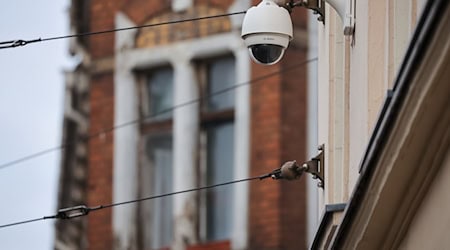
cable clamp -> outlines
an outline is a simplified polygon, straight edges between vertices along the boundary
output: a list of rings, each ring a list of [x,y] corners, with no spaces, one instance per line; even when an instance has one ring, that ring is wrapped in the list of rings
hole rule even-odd
[[[8,41],[2,42],[0,42],[0,49],[11,48],[24,46],[30,43],[33,43],[42,41],[42,39],[40,38],[32,40],[23,40],[21,39]]]
[[[11,45],[11,47],[17,47],[26,45],[28,42],[24,40],[15,40]]]
[[[56,218],[61,219],[71,219],[77,217],[86,216],[92,209],[84,205],[78,205],[80,206],[68,207],[70,208],[65,208],[58,210],[58,212],[56,216]]]
[[[324,160],[324,145],[320,145],[318,148],[319,152],[318,155],[300,165],[294,160],[285,162],[281,167],[281,168],[273,170],[272,172],[261,176],[258,178],[262,179],[270,177],[275,180],[281,180],[279,179],[290,180],[297,180],[302,176],[304,172],[311,174],[313,179],[318,179],[319,181],[317,185],[321,188],[324,188],[324,179],[325,175]]]

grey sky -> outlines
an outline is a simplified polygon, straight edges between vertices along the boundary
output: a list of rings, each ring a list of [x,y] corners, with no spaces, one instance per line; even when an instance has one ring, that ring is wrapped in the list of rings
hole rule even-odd
[[[0,165],[30,154],[60,145],[61,136],[64,82],[62,73],[69,63],[67,51],[68,40],[59,40],[42,43],[31,44],[25,47],[0,50]],[[58,168],[60,151],[52,153],[5,168],[0,170],[0,224],[4,224],[54,214],[56,210]],[[42,0],[37,2],[29,0],[15,0],[13,1],[3,1],[0,10],[0,41],[16,39],[28,39],[41,38],[68,34],[68,0],[58,1]],[[8,228],[0,229],[0,249],[52,249],[53,243],[53,221],[41,221]]]

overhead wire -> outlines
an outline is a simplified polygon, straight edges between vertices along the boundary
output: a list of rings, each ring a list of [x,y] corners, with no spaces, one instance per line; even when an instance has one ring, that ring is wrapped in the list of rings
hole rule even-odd
[[[89,135],[84,139],[89,140],[95,137],[106,134],[118,129],[140,123],[144,121],[161,115],[174,110],[180,108],[197,103],[201,101],[207,100],[212,97],[218,95],[225,93],[244,86],[256,83],[279,74],[285,73],[293,70],[298,67],[303,66],[318,59],[317,57],[313,57],[315,58],[308,59],[295,64],[290,65],[280,70],[257,77],[245,82],[239,83],[229,87],[193,100],[182,103],[160,111],[154,114],[133,120],[98,131]],[[55,151],[62,150],[73,143],[68,142],[62,144],[62,145],[46,149],[39,152],[28,155],[6,163],[0,164],[0,170],[4,169],[22,162],[42,156]]]
[[[34,222],[42,220],[53,219],[71,219],[77,217],[88,215],[89,212],[128,204],[141,202],[174,195],[214,188],[257,179],[261,180],[265,178],[270,177],[273,173],[269,173],[264,175],[242,179],[196,188],[137,199],[92,207],[88,207],[84,205],[60,209],[57,214],[49,216],[0,225],[0,228],[15,226]],[[198,21],[208,19],[218,18],[235,15],[245,14],[246,10],[237,12],[208,16],[185,19],[151,24],[90,32],[68,35],[26,40],[19,39],[0,42],[0,49],[5,49],[10,48],[21,47],[29,44],[70,38],[96,35],[136,29],[146,28],[185,22]],[[101,131],[89,135],[86,139],[88,140],[101,134],[108,133],[121,128],[138,123],[144,120],[149,119],[185,106],[193,104],[205,99],[228,92],[237,88],[254,83],[279,74],[284,73],[306,64],[317,60],[317,57],[300,62],[297,64],[291,65],[281,70],[258,77],[246,82],[240,83],[197,99],[186,102],[161,111],[153,115],[123,123]],[[66,143],[59,146],[47,149],[6,163],[0,165],[1,169],[53,152],[65,148],[72,143]]]
[[[70,38],[88,36],[97,35],[123,31],[136,29],[147,28],[165,25],[176,24],[186,22],[190,22],[211,19],[244,14],[247,12],[245,11],[240,11],[236,12],[215,15],[199,17],[178,20],[156,23],[129,27],[112,29],[103,30],[69,35],[58,36],[43,38],[39,38],[27,40],[19,39],[12,40],[6,41],[0,41],[0,49],[4,49],[20,47],[33,43],[45,42],[55,40],[65,39]]]
[[[59,209],[56,214],[28,220],[24,220],[7,224],[0,225],[0,228],[4,228],[9,227],[30,223],[43,220],[54,219],[71,219],[83,216],[87,216],[90,212],[124,205],[128,204],[137,203],[170,196],[191,192],[205,190],[238,183],[243,182],[257,180],[262,180],[271,177],[279,171],[279,169],[273,170],[275,171],[258,176],[235,180],[206,186],[179,191],[163,194],[157,195],[126,201],[90,207],[83,205]]]

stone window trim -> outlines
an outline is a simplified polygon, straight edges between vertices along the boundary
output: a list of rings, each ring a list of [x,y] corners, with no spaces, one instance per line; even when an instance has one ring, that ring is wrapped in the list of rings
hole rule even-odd
[[[115,124],[120,124],[139,119],[139,113],[136,108],[139,102],[135,71],[161,66],[168,63],[173,66],[176,75],[181,72],[188,80],[194,77],[193,60],[212,57],[231,52],[236,59],[236,83],[242,83],[250,80],[251,73],[250,62],[247,49],[243,43],[238,32],[233,31],[212,36],[197,40],[189,40],[166,46],[139,49],[133,48],[136,31],[128,31],[116,33],[115,83],[115,89],[117,94],[115,104]],[[114,182],[114,202],[137,196],[135,189],[125,183],[131,183],[138,174],[128,166],[138,164],[138,148],[130,148],[130,145],[138,145],[140,130],[140,126],[129,126],[115,131],[114,155],[114,176],[121,176],[121,182]],[[250,89],[249,85],[234,89],[236,95],[234,116],[235,126],[235,138],[239,139],[234,145],[235,159],[234,179],[248,177],[249,171],[249,143],[250,105],[249,101]],[[245,249],[248,243],[247,219],[248,213],[248,197],[249,187],[243,184],[235,195],[235,205],[229,208],[238,211],[233,218],[233,228],[230,243],[233,248],[240,249]],[[129,242],[128,235],[133,232],[130,222],[136,219],[135,209],[131,206],[126,208],[116,210],[113,219],[113,231],[116,238],[119,242]],[[190,152],[185,152],[186,146],[181,147],[175,138],[174,147],[175,165],[190,161]],[[116,17],[116,28],[134,25],[126,15],[119,13]],[[183,204],[189,201],[189,197],[175,197],[174,209],[175,214],[180,213]],[[186,78],[180,79],[175,78],[175,105],[183,103],[190,100],[185,98],[177,99],[177,95],[181,81],[185,82]],[[180,228],[181,232],[175,232],[175,244],[171,247],[176,247],[183,242],[180,233],[184,233],[185,228]],[[176,173],[174,181],[176,190],[189,187],[179,185],[179,178],[183,178],[182,172]],[[175,118],[172,128],[174,139],[180,131]],[[181,115],[184,110],[192,107],[188,106],[175,110],[174,117]],[[164,124],[159,124],[162,128],[152,127],[145,127],[146,133],[164,128]],[[191,185],[189,180],[185,185]]]

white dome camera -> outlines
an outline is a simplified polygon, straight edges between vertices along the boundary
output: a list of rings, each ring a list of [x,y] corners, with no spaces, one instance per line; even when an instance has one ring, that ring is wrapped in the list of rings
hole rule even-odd
[[[252,59],[258,63],[268,65],[276,64],[283,56],[284,52],[293,36],[292,22],[288,11],[284,8],[279,6],[272,0],[262,0],[260,4],[255,7],[251,7],[247,12],[244,18],[242,26],[242,33],[241,35],[246,45],[249,49]]]

